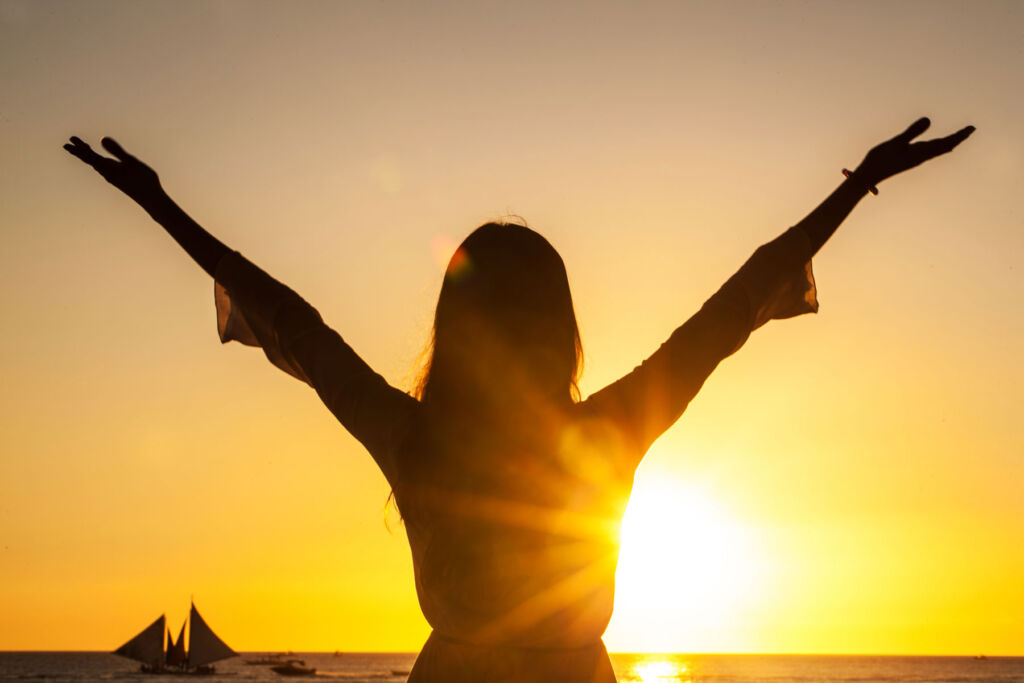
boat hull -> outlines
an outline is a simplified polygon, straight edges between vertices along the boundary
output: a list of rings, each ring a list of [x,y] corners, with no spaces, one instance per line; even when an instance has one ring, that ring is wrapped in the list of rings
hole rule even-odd
[[[316,668],[308,668],[291,664],[285,664],[287,665],[273,666],[269,668],[279,675],[291,677],[314,676],[316,675]]]

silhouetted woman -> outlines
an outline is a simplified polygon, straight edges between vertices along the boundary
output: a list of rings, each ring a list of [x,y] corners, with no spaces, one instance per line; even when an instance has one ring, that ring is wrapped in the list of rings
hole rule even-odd
[[[873,148],[854,172],[801,222],[761,248],[649,358],[629,374],[581,402],[576,389],[582,348],[562,258],[542,236],[520,225],[487,223],[470,234],[450,259],[437,305],[429,365],[415,397],[388,386],[302,298],[206,232],[163,192],[156,173],[107,137],[101,143],[115,158],[102,157],[77,137],[64,147],[141,205],[214,279],[220,340],[261,346],[272,364],[311,385],[342,424],[369,450],[392,487],[410,539],[419,604],[433,629],[408,680],[415,682],[542,681],[608,683],[615,679],[601,638],[611,616],[618,549],[617,530],[632,487],[634,471],[653,441],[676,421],[718,363],[741,347],[751,332],[770,320],[817,311],[810,260],[862,197],[880,181],[952,149],[974,131],[970,126],[942,139],[912,143],[930,124],[922,118],[900,135]]]

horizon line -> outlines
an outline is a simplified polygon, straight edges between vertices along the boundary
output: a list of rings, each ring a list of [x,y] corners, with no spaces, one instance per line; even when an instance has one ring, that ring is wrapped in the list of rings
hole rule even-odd
[[[964,653],[910,653],[844,652],[697,652],[675,651],[609,651],[609,655],[637,655],[734,656],[823,657],[930,657],[969,658],[983,656],[989,659],[996,658],[1004,658],[1009,659],[1024,658],[1024,654],[991,654],[986,652]],[[261,650],[240,650],[236,651],[239,656],[246,654],[283,653],[302,654],[321,654],[332,655],[336,653],[368,655],[374,654],[387,655],[407,654],[416,655],[419,651],[405,650]],[[113,650],[77,649],[54,650],[50,649],[0,649],[0,654],[114,654]]]

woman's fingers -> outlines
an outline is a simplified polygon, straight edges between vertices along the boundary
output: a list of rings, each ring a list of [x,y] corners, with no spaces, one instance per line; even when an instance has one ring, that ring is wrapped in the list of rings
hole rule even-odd
[[[951,148],[959,144],[970,136],[976,130],[973,125],[969,125],[945,138],[953,143]]]
[[[114,156],[121,161],[125,161],[135,159],[123,149],[120,144],[116,142],[113,138],[107,137],[103,137],[101,141],[102,146]]]
[[[894,137],[890,142],[908,143],[928,129],[930,125],[930,121],[928,117],[921,117],[913,123],[902,133]]]
[[[86,143],[76,136],[70,138],[70,144],[66,144],[62,147],[70,153],[89,165],[94,166],[104,158],[98,154]]]
[[[71,136],[70,140],[70,144],[64,144],[64,149],[86,162],[92,164],[106,160],[113,161],[99,154],[94,151],[91,146],[76,136]],[[108,137],[101,138],[101,145],[117,159],[121,161],[134,160],[134,158],[123,149],[123,147],[113,139]]]
[[[901,134],[897,137],[902,142],[908,143],[916,137],[920,135],[930,127],[930,119],[927,117],[921,117],[913,123]]]
[[[975,130],[974,126],[968,126],[948,136],[932,141],[937,143],[936,148],[942,151],[938,153],[944,153],[949,152],[970,136]]]
[[[931,140],[914,143],[912,145],[918,152],[924,152],[926,158],[949,152],[971,135],[975,129],[972,125],[966,127],[948,136]],[[909,126],[904,132],[893,138],[890,142],[911,145],[912,140],[929,128],[930,120],[926,117],[922,117]]]
[[[925,159],[931,158],[951,151],[970,136],[975,130],[974,126],[968,126],[948,136],[914,144],[913,147],[917,148],[919,152],[923,153]]]

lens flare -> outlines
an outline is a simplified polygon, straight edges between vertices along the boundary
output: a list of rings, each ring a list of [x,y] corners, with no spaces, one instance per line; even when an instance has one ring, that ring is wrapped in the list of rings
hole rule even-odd
[[[460,279],[466,276],[471,269],[471,264],[468,256],[453,239],[445,235],[435,235],[431,241],[430,247],[433,258],[441,271],[456,279]]]

